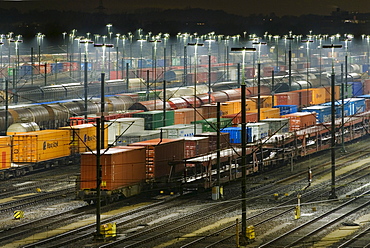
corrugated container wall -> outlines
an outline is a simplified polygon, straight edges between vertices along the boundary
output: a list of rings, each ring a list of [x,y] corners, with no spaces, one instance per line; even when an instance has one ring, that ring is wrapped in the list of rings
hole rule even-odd
[[[163,137],[163,133],[159,130],[144,130],[144,131],[127,134],[125,134],[119,137],[117,137],[117,145],[121,146],[125,146],[129,144],[153,139],[160,138],[161,134],[161,132]]]
[[[13,162],[17,163],[40,162],[52,159],[68,156],[70,155],[70,131],[66,130],[41,130],[43,131],[30,132],[22,134],[18,134],[13,136],[13,150],[12,154],[13,158]]]
[[[312,126],[316,124],[316,113],[314,112],[298,112],[294,113],[282,116],[282,118],[289,118],[290,126],[290,131],[298,130]]]
[[[11,136],[0,136],[0,170],[10,168],[11,166],[11,157],[12,147]]]
[[[65,130],[69,130],[70,134],[71,146],[71,154],[80,153],[86,152],[92,150],[96,150],[97,141],[96,140],[96,131],[97,129],[95,125],[91,124],[82,124],[78,125],[62,127],[58,129]],[[108,126],[106,123],[104,133],[104,147],[107,147],[108,143]]]
[[[184,138],[185,152],[185,158],[189,158],[194,157],[201,155],[206,154],[209,152],[209,138],[207,137],[186,137]]]
[[[215,152],[217,148],[217,132],[205,132],[203,133],[197,134],[194,136],[199,137],[208,137],[209,141],[209,151],[211,152]],[[229,134],[227,133],[221,133],[220,136],[220,147],[221,149],[225,149],[229,147]]]
[[[114,190],[125,186],[129,186],[144,181],[146,178],[146,161],[145,157],[146,151],[145,147],[118,147],[116,148],[111,148],[106,152],[104,153],[105,150],[101,150],[101,158],[100,158],[102,169],[102,179],[101,190]],[[89,152],[81,154],[81,165],[80,169],[81,175],[80,189],[96,189],[96,150],[93,153]]]
[[[269,135],[278,134],[282,134],[286,133],[290,131],[289,123],[289,119],[285,118],[273,118],[269,119],[262,120],[260,121],[264,122],[268,123],[269,127]]]
[[[171,163],[182,161],[184,157],[184,139],[152,139],[154,140],[149,140],[130,144],[130,146],[146,146],[146,173],[147,179],[151,179],[160,180],[160,178],[167,180],[171,170]],[[175,172],[178,173],[183,172],[184,168],[184,165],[180,163],[175,166]]]
[[[108,132],[108,143],[110,144],[114,144],[116,137],[124,134],[128,134],[136,132],[139,132],[144,130],[145,123],[144,118],[118,118],[120,119],[116,119],[109,121]]]

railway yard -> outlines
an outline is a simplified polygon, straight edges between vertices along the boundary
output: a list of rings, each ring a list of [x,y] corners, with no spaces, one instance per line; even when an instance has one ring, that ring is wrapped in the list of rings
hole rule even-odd
[[[235,232],[236,220],[240,218],[240,181],[224,185],[224,197],[216,202],[212,200],[210,191],[177,195],[161,195],[150,197],[146,194],[102,206],[102,223],[117,223],[117,237],[114,241],[104,242],[92,242],[95,229],[95,207],[77,199],[74,190],[78,172],[78,167],[71,165],[67,170],[59,168],[23,177],[20,184],[18,179],[7,180],[1,186],[1,233],[0,246],[5,247],[235,247]],[[330,160],[324,153],[306,158],[293,166],[287,165],[281,168],[254,175],[248,177],[247,218],[248,225],[254,225],[256,237],[247,247],[339,247],[344,241],[352,247],[364,247],[367,243],[366,234],[370,217],[368,210],[369,178],[369,151],[367,147],[368,138],[346,146],[348,153],[338,154],[337,165],[337,185],[338,199],[329,200],[330,184]],[[300,195],[301,207],[301,217],[296,220],[294,211],[297,204],[297,195]],[[16,220],[13,217],[13,210],[24,210],[24,218]],[[307,173],[308,166],[312,169],[313,179],[311,184],[308,188]]]
[[[230,40],[230,44],[211,33],[200,38],[182,33],[171,46],[170,55],[166,54],[167,39],[158,48],[158,59],[155,55],[159,36],[145,36],[152,45],[143,47],[142,33],[137,38],[142,42],[119,43],[119,34],[116,44],[99,44],[80,35],[76,40],[74,30],[58,54],[42,54],[41,44],[37,56],[13,53],[10,41],[2,47],[7,53],[0,66],[0,99],[4,106],[0,111],[0,221],[0,246],[5,248],[20,247],[135,247],[154,248],[200,247],[369,247],[370,151],[368,147],[370,127],[370,119],[369,36],[365,36],[348,52],[348,39],[341,45],[323,45],[324,42],[340,41],[338,36],[309,35],[306,47],[300,46],[302,36],[288,35],[281,39],[266,34],[266,43],[255,37]],[[85,59],[83,63],[80,43],[85,45]],[[198,41],[202,40],[209,43],[206,51]],[[217,40],[217,47],[212,50],[210,40]],[[73,49],[78,39],[78,50]]]

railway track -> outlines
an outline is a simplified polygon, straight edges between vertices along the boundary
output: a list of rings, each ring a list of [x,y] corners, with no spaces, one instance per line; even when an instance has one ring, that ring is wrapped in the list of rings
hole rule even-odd
[[[298,174],[293,175],[289,178],[285,177],[284,179],[274,179],[274,183],[268,182],[262,186],[258,182],[256,187],[250,187],[248,194],[253,195],[258,195],[258,198],[251,198],[252,202],[260,199],[264,200],[269,199],[276,191],[287,192],[289,189],[293,191],[301,189],[301,186],[305,184],[306,179],[301,177],[306,174],[306,169],[303,173],[297,172]],[[36,247],[40,246],[45,247],[73,247],[73,244],[86,244],[91,242],[91,237],[95,230],[94,224],[88,225],[66,233],[27,245],[26,247]],[[157,212],[153,211],[153,213],[144,214],[127,220],[128,217],[135,213],[129,213],[125,216],[116,216],[103,221],[102,224],[106,223],[115,222],[117,223],[118,233],[122,233],[121,226],[141,225],[137,223],[146,223],[148,216],[153,216]],[[126,239],[123,243],[131,242],[131,247],[140,246],[137,242],[138,236],[134,236],[129,233],[124,235]],[[189,221],[186,221],[186,218],[197,218],[194,224],[198,224],[201,222],[203,217],[207,219],[205,214],[198,214],[199,218],[192,216],[184,217],[186,223],[179,227],[181,229],[189,226]],[[162,231],[158,237],[163,237],[164,233],[164,225],[159,228],[153,229],[152,234],[148,233],[148,239],[156,240],[155,235],[156,230]],[[350,161],[354,160],[353,154],[344,156],[339,160],[345,165]],[[368,156],[369,153],[365,150],[357,150],[356,157]],[[232,204],[233,199],[228,199],[232,202],[229,211],[238,211],[239,203]],[[315,175],[319,175],[319,173],[327,173],[327,169],[322,169],[322,166]],[[295,186],[296,188],[292,190],[291,188],[293,180],[298,181]],[[212,222],[212,218],[215,214],[210,213],[208,216],[208,221]],[[122,247],[122,244],[116,244],[112,243],[111,246]],[[173,231],[177,228],[175,223],[171,230],[170,226],[168,229]],[[162,207],[159,208],[157,213],[163,211]],[[184,247],[197,247],[184,244]],[[320,165],[325,167],[325,163],[321,163]],[[292,211],[292,206],[290,209],[284,211]],[[226,211],[221,209],[220,212],[221,213]],[[124,220],[120,220],[120,218],[127,218]],[[184,203],[179,204],[185,207]],[[207,236],[214,236],[212,233]],[[235,198],[239,200],[239,195]],[[171,231],[166,231],[166,233],[171,233]],[[338,164],[338,168],[342,165]],[[136,230],[136,232],[140,232],[140,230]],[[94,247],[93,243],[90,247]],[[130,240],[126,238],[131,237]],[[279,190],[277,187],[279,184]],[[103,244],[102,247],[106,247]]]

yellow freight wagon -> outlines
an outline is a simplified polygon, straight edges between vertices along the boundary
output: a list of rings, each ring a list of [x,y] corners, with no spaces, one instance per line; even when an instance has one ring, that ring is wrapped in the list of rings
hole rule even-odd
[[[41,131],[29,132],[25,133],[17,134],[13,136],[13,149],[12,154],[14,163],[36,163],[40,162],[54,159],[69,156],[70,154],[70,132],[67,130],[43,130]]]
[[[71,154],[81,153],[86,152],[92,150],[96,150],[97,141],[96,138],[96,131],[97,129],[95,125],[91,124],[80,124],[82,125],[78,125],[61,127],[59,129],[63,130],[67,130],[70,132],[71,150]],[[104,148],[107,148],[108,144],[108,125],[105,125],[104,136]]]
[[[0,170],[6,169],[11,167],[11,137],[9,136],[0,136]]]

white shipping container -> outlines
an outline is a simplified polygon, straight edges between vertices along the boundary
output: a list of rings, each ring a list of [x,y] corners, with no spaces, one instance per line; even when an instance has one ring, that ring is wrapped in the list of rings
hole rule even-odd
[[[194,136],[194,124],[176,124],[178,125],[173,125],[157,128],[157,130],[162,130],[164,138],[173,139],[184,137],[190,137]],[[196,127],[196,132],[198,133],[202,133],[202,126],[201,124],[197,124]]]
[[[118,118],[120,119],[111,120],[109,121],[108,132],[108,144],[113,144],[116,139],[116,137],[121,135],[123,134],[127,134],[139,132],[143,131],[145,122],[144,123],[144,118]]]
[[[248,123],[246,124],[247,130],[247,142],[254,142],[267,136],[268,136],[269,127],[268,123],[256,122],[258,123]]]

